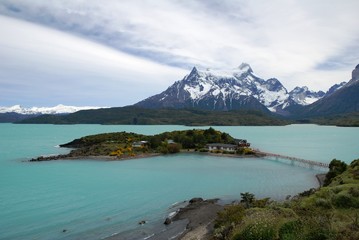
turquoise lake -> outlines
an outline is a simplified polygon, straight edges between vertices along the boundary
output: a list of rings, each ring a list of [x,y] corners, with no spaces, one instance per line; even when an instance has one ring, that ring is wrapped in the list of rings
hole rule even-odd
[[[241,192],[252,192],[258,197],[270,197],[277,200],[282,200],[288,195],[293,195],[318,185],[315,175],[324,170],[296,166],[285,160],[215,157],[197,154],[185,154],[164,156],[126,161],[65,160],[31,163],[25,160],[42,155],[65,153],[70,150],[56,147],[61,144],[86,135],[106,132],[125,131],[147,134],[155,134],[165,131],[193,129],[193,127],[178,126],[74,125],[28,125],[0,124],[0,239],[102,239],[117,233],[138,233],[144,238],[151,234],[151,228],[165,227],[161,223],[174,210],[173,206],[193,197],[214,198],[218,197],[225,202],[239,199]],[[213,127],[226,132],[237,138],[247,139],[253,147],[264,151],[329,163],[334,157],[349,163],[359,157],[359,128],[346,128],[310,125],[291,125],[278,127]],[[148,224],[141,226],[137,225],[140,220],[147,220]]]

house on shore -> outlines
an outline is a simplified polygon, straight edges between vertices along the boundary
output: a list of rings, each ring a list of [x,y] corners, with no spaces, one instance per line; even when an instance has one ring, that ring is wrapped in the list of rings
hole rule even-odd
[[[173,140],[172,139],[168,139],[167,141],[166,139],[167,144],[175,144],[177,143]]]
[[[136,141],[138,142],[133,142],[132,145],[133,148],[140,148],[145,146],[148,145],[148,141]]]
[[[250,147],[250,143],[246,142],[248,141],[244,139],[235,139],[235,141],[238,146],[239,147],[243,147],[241,148],[246,147]]]
[[[214,143],[210,143],[212,144],[207,144],[206,146],[209,151],[219,150],[223,151],[234,152],[237,150],[237,145],[231,144]]]

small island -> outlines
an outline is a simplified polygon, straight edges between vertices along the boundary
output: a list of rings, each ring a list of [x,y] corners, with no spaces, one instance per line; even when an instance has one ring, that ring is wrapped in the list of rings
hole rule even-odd
[[[145,135],[129,132],[120,132],[99,134],[87,136],[77,139],[65,144],[61,144],[60,147],[72,148],[71,153],[52,156],[42,156],[29,160],[33,162],[38,161],[45,161],[63,159],[76,159],[91,158],[111,160],[122,160],[139,158],[155,156],[165,154],[171,154],[183,152],[192,152],[209,153],[218,155],[233,156],[255,156],[259,155],[254,150],[250,148],[250,143],[243,139],[237,139],[224,132],[218,131],[210,127],[207,129],[197,129],[178,131],[166,132],[155,135]]]

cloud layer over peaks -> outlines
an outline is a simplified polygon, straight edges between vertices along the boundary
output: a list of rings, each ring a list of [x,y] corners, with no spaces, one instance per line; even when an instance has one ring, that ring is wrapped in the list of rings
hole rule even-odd
[[[273,1],[255,0],[221,1],[217,0],[203,1],[183,1],[109,0],[105,1],[93,0],[66,0],[62,1],[26,0],[3,0],[0,4],[0,14],[36,23],[84,38],[112,48],[139,59],[146,59],[161,66],[169,66],[178,74],[180,68],[187,71],[193,66],[225,68],[238,66],[241,62],[248,62],[259,76],[266,78],[275,77],[279,78],[289,90],[298,85],[306,85],[316,90],[325,90],[333,84],[350,79],[350,71],[359,63],[359,30],[356,21],[359,2],[354,0],[325,0],[311,1],[307,0]],[[161,86],[154,82],[153,89]]]

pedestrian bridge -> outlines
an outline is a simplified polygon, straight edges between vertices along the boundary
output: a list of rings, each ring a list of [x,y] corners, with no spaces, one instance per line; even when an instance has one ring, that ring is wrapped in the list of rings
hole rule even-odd
[[[276,160],[283,159],[292,161],[293,165],[294,163],[298,163],[301,165],[305,165],[312,168],[315,167],[325,168],[327,169],[329,168],[329,164],[316,161],[310,160],[294,157],[284,155],[265,152],[258,150],[254,150],[256,154],[265,156],[266,157],[272,157],[276,159]]]

